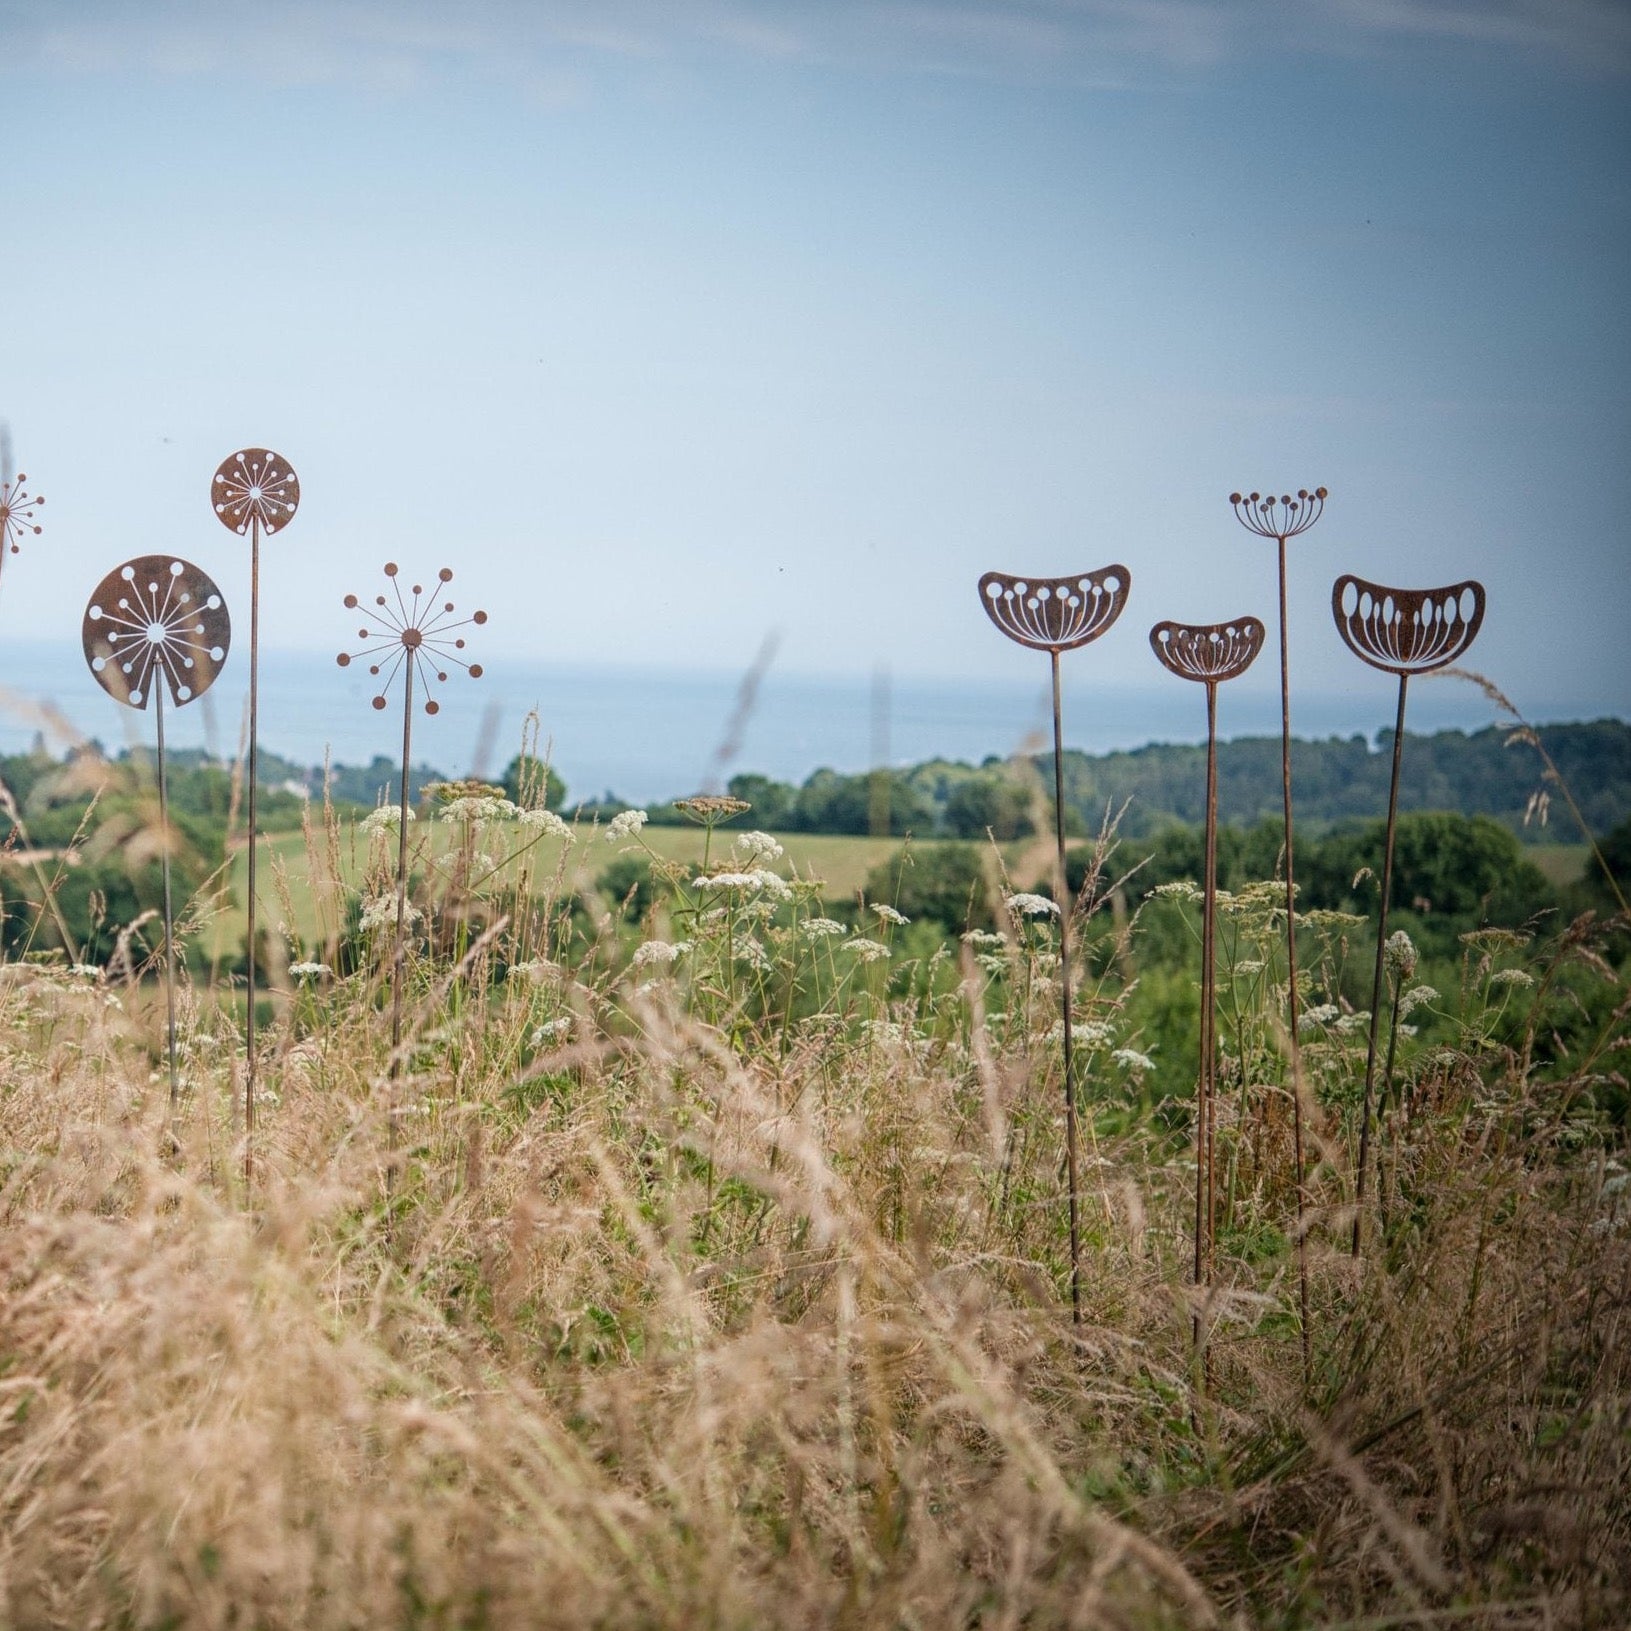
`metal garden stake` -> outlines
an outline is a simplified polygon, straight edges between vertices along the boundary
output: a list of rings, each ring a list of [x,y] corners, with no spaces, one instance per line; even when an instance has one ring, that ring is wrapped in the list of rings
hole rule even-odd
[[[1250,616],[1215,625],[1187,626],[1164,620],[1150,632],[1151,647],[1162,664],[1179,677],[1205,684],[1207,721],[1200,1042],[1197,1103],[1194,1281],[1199,1286],[1210,1282],[1215,1225],[1215,1106],[1217,1070],[1215,962],[1216,958],[1217,696],[1218,685],[1245,672],[1260,652],[1265,638],[1264,624]],[[1201,1329],[1198,1310],[1193,1323],[1198,1346]]]
[[[35,512],[45,503],[43,498],[26,491],[27,475],[19,472],[13,481],[8,471],[0,470],[0,570],[9,555],[19,553],[23,537],[29,534],[40,535],[42,527],[35,518]]]
[[[426,714],[435,715],[441,706],[431,694],[433,682],[447,682],[449,665],[463,669],[472,679],[481,677],[482,667],[458,657],[467,642],[458,630],[487,623],[487,614],[481,610],[457,620],[452,600],[437,603],[437,596],[453,577],[451,568],[440,569],[435,590],[430,596],[419,583],[411,586],[411,602],[403,596],[395,562],[384,567],[392,595],[376,595],[371,609],[363,609],[356,594],[345,596],[345,607],[363,612],[363,625],[357,632],[363,645],[357,652],[341,652],[336,660],[342,668],[359,658],[369,661],[369,673],[380,680],[380,689],[371,702],[376,710],[387,708],[387,692],[400,673],[403,678],[403,725],[400,791],[395,948],[393,966],[391,1077],[399,1075],[408,875],[407,860],[412,723],[416,672],[425,693],[423,704]]]
[[[1399,678],[1385,842],[1352,1236],[1352,1255],[1360,1251],[1392,872],[1408,680],[1412,674],[1426,673],[1455,661],[1468,649],[1480,629],[1485,609],[1485,590],[1476,580],[1421,591],[1392,589],[1346,574],[1334,581],[1331,606],[1339,634],[1351,650],[1365,662]]]
[[[178,1099],[173,918],[165,736],[165,692],[178,708],[196,699],[213,683],[225,661],[230,643],[230,619],[222,596],[214,582],[195,565],[166,555],[139,557],[108,573],[90,597],[82,626],[83,650],[95,679],[120,703],[145,711],[152,700],[156,724],[162,861],[168,1068],[172,1112]]]
[[[276,534],[293,518],[301,498],[298,479],[286,460],[266,449],[254,448],[237,451],[221,463],[211,481],[211,502],[218,519],[234,533],[251,538],[251,563],[247,777],[247,989],[245,1115],[245,1183],[252,1183],[257,1061],[256,981],[257,970],[258,740],[258,647],[260,546],[262,537]]]
[[[1079,1187],[1070,954],[1070,925],[1073,902],[1067,883],[1062,758],[1062,713],[1059,657],[1062,652],[1091,642],[1111,627],[1126,605],[1132,578],[1126,567],[1114,564],[1096,571],[1057,579],[1019,578],[991,571],[978,580],[981,602],[990,618],[1004,634],[1022,645],[1049,652],[1051,664],[1056,846],[1055,898],[1059,902],[1065,1115],[1069,1204],[1069,1241],[1073,1322],[1080,1324]]]
[[[1320,486],[1312,491],[1300,489],[1295,497],[1236,493],[1229,495],[1235,516],[1249,531],[1277,543],[1280,672],[1282,713],[1282,766],[1288,986],[1288,1028],[1292,1089],[1300,1327],[1305,1373],[1309,1365],[1309,1305],[1305,1227],[1306,1198],[1303,1123],[1303,1083],[1300,1048],[1298,970],[1296,936],[1290,699],[1287,603],[1287,540],[1309,530],[1321,517],[1328,490]]]

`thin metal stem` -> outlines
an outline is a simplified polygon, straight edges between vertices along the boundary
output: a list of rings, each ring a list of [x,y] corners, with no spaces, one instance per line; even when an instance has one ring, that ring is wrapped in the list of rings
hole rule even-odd
[[[1400,673],[1380,901],[1367,1054],[1351,1255],[1358,1257],[1360,1250],[1372,1114],[1373,1098],[1392,875],[1408,679],[1408,673]]]
[[[403,980],[405,965],[405,941],[408,873],[407,867],[413,689],[413,665],[411,661],[405,665],[403,755],[400,790],[396,932],[394,961],[390,1074],[393,1079],[400,1075],[400,1054]]]
[[[244,1176],[247,1191],[254,1179],[255,1098],[257,1077],[257,1026],[256,1022],[257,954],[258,755],[258,647],[259,569],[261,533],[259,516],[251,517],[251,571],[249,679],[249,715],[247,761],[247,920],[245,1130]]]
[[[177,1055],[172,889],[170,849],[171,839],[168,807],[163,685],[161,681],[153,686],[157,731],[157,767],[161,840],[161,853],[167,1018],[167,1042],[170,1106],[173,1118],[179,1098]]]
[[[1216,682],[1206,683],[1208,745],[1206,773],[1203,876],[1200,1053],[1197,1081],[1195,1234],[1193,1274],[1197,1287],[1210,1283],[1213,1233],[1215,1225],[1214,1174],[1214,1100],[1216,1060],[1215,1012],[1216,819],[1217,815]],[[1192,1321],[1193,1340],[1198,1351],[1201,1341],[1201,1313],[1198,1307]]]
[[[1062,711],[1059,651],[1051,650],[1054,757],[1056,853],[1056,897],[1060,910],[1060,930],[1065,1116],[1069,1202],[1069,1234],[1072,1316],[1074,1324],[1081,1324],[1081,1289],[1079,1236],[1079,1183],[1070,950],[1070,925],[1074,901],[1067,882],[1062,755]]]
[[[1278,537],[1279,627],[1282,716],[1282,763],[1288,987],[1289,1059],[1291,1069],[1296,1201],[1296,1240],[1299,1286],[1299,1320],[1305,1384],[1311,1370],[1309,1299],[1305,1223],[1306,1199],[1303,1124],[1303,1077],[1299,1035],[1300,1001],[1296,939],[1296,894],[1294,874],[1294,832],[1291,757],[1291,727],[1287,601],[1286,537]]]

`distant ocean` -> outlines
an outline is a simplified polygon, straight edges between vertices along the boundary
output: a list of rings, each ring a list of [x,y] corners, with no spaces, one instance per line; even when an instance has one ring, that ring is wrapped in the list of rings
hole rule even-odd
[[[499,771],[519,750],[525,716],[536,707],[553,762],[574,801],[611,792],[637,803],[684,795],[748,770],[799,783],[821,765],[845,772],[941,757],[973,761],[1044,745],[1049,728],[1046,664],[1038,658],[1036,680],[809,675],[771,670],[760,685],[732,746],[729,727],[739,711],[741,674],[621,666],[581,667],[497,659],[476,682],[458,674],[438,690],[441,713],[414,719],[414,759],[453,775]],[[338,669],[331,653],[263,652],[261,666],[262,749],[305,764],[361,763],[400,752],[400,710],[375,711],[366,671]],[[119,707],[98,688],[77,651],[57,644],[14,642],[0,656],[0,753],[24,752],[41,729],[54,752],[72,740],[53,720],[113,751],[128,743],[152,741],[152,716]],[[1066,745],[1094,753],[1205,737],[1202,689],[1175,681],[1144,686],[1094,686],[1089,663],[1066,664]],[[167,717],[167,739],[175,746],[206,746],[227,757],[237,751],[246,702],[247,668],[235,649],[223,676],[206,696]],[[1294,726],[1301,736],[1374,735],[1392,722],[1393,692],[1383,676],[1367,676],[1352,692],[1295,695]],[[1410,729],[1481,728],[1495,720],[1491,705],[1466,683],[1444,681],[1412,688]],[[1227,687],[1220,703],[1220,730],[1228,737],[1279,733],[1277,670]]]

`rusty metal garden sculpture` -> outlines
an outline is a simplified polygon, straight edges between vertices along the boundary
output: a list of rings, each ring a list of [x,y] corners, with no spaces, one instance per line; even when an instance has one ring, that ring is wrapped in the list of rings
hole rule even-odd
[[[1197,1287],[1211,1282],[1215,1224],[1215,1107],[1217,1076],[1216,977],[1217,694],[1219,685],[1244,673],[1261,651],[1266,635],[1263,623],[1248,615],[1225,623],[1192,627],[1165,620],[1151,628],[1150,641],[1156,656],[1171,673],[1206,687],[1207,720],[1200,1037],[1196,1119],[1196,1180],[1193,1276]],[[1200,1347],[1200,1311],[1194,1315],[1195,1346]]]
[[[978,580],[981,602],[996,627],[1019,644],[1048,652],[1051,660],[1056,852],[1055,897],[1060,906],[1061,999],[1069,1213],[1072,1321],[1080,1323],[1079,1183],[1070,954],[1070,927],[1073,903],[1066,880],[1060,654],[1093,641],[1112,627],[1127,603],[1132,574],[1117,563],[1099,570],[1057,579],[1022,578],[991,571]]]
[[[1352,1234],[1352,1255],[1360,1251],[1373,1104],[1373,1099],[1408,681],[1411,675],[1429,672],[1454,662],[1470,647],[1480,628],[1486,608],[1483,585],[1471,580],[1438,588],[1407,590],[1389,588],[1346,574],[1335,579],[1331,606],[1339,634],[1354,654],[1372,666],[1399,677],[1383,864]]]
[[[300,499],[299,481],[291,466],[280,455],[259,447],[236,451],[220,464],[211,481],[211,504],[220,522],[236,534],[251,539],[249,663],[249,709],[247,759],[247,972],[245,1116],[245,1182],[252,1183],[257,1061],[256,991],[257,987],[258,727],[259,588],[261,539],[279,533],[295,515]]]
[[[1296,938],[1295,880],[1287,598],[1287,541],[1309,530],[1320,519],[1328,494],[1324,486],[1290,495],[1230,494],[1230,503],[1238,520],[1248,531],[1277,544],[1280,676],[1282,715],[1282,777],[1288,992],[1288,1046],[1291,1071],[1299,1284],[1299,1313],[1305,1376],[1310,1366],[1309,1301],[1305,1228],[1306,1198],[1303,1111],[1303,1083],[1299,1029],[1300,1000]]]
[[[179,1093],[177,1058],[170,829],[166,768],[165,695],[177,708],[193,701],[213,684],[226,659],[231,635],[229,614],[219,589],[205,573],[188,562],[166,555],[138,557],[111,571],[93,591],[83,619],[82,644],[92,674],[107,693],[126,706],[145,711],[152,702],[156,726],[161,845],[168,1060],[171,1110],[175,1109]]]
[[[19,472],[13,481],[5,471],[0,471],[0,576],[7,556],[19,553],[24,536],[41,534],[42,526],[36,518],[36,513],[44,504],[43,497],[32,495],[26,490],[27,475]]]
[[[367,609],[355,594],[345,596],[345,608],[362,612],[358,651],[341,652],[336,659],[341,668],[363,659],[380,685],[371,702],[378,711],[387,708],[389,690],[400,674],[403,682],[403,723],[398,836],[395,950],[394,954],[390,1075],[400,1074],[402,991],[406,954],[409,807],[412,727],[416,676],[422,689],[424,712],[435,716],[440,706],[432,693],[434,685],[449,680],[449,668],[458,667],[473,679],[482,676],[482,665],[464,661],[465,637],[458,631],[487,623],[485,610],[457,619],[453,601],[438,599],[453,576],[451,568],[440,568],[434,589],[429,594],[420,583],[411,585],[411,600],[403,595],[397,564],[388,562],[384,569],[391,593],[377,595]]]

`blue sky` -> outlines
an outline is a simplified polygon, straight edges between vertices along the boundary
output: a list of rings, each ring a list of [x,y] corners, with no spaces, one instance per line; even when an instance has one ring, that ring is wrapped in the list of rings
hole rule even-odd
[[[118,559],[168,548],[213,571],[246,621],[247,552],[208,512],[208,476],[238,446],[277,447],[302,476],[302,512],[266,554],[262,627],[268,644],[333,654],[348,634],[341,596],[374,589],[386,558],[419,575],[452,564],[458,592],[491,611],[486,658],[744,667],[773,629],[788,670],[1015,677],[1039,660],[997,637],[973,592],[987,567],[1049,575],[1123,561],[1135,579],[1125,623],[1071,662],[1109,684],[1162,684],[1145,636],[1155,621],[1273,614],[1272,554],[1231,518],[1231,489],[1326,484],[1333,494],[1321,525],[1293,546],[1293,652],[1299,685],[1375,693],[1330,627],[1330,581],[1344,570],[1409,587],[1482,577],[1491,608],[1472,660],[1538,718],[1631,712],[1624,623],[1630,558],[1631,12],[1597,0],[1030,0],[1026,3],[687,4],[64,3],[0,0],[0,406],[49,525],[6,569],[0,633],[74,640],[88,590]]]

